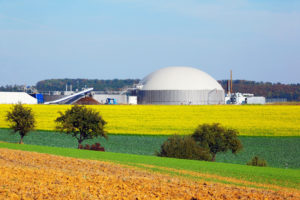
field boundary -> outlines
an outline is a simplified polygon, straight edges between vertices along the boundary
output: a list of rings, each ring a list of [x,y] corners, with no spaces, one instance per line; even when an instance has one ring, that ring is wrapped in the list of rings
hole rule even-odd
[[[211,177],[206,177],[206,180],[212,180],[216,182],[237,185],[247,186],[248,183],[252,183],[250,187],[266,188],[274,190],[281,189],[291,189],[300,190],[300,170],[272,168],[268,167],[265,168],[233,164],[217,163],[208,162],[167,158],[163,158],[151,156],[144,156],[129,154],[125,154],[106,152],[99,152],[83,150],[64,148],[50,147],[31,145],[22,145],[7,143],[0,143],[0,148],[4,148],[36,152],[83,159],[104,161],[143,168],[152,170],[190,178],[197,177],[202,180],[201,174],[209,174]],[[244,183],[235,181],[234,180],[246,181]],[[214,176],[223,178],[211,178]]]

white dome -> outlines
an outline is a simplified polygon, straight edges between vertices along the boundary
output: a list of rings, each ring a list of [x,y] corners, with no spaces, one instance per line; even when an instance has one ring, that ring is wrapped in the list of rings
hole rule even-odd
[[[173,67],[168,67],[160,69],[150,74],[140,81],[139,88],[142,90],[215,90],[215,89],[219,90],[223,90],[222,86],[212,77],[206,73],[198,69],[190,67],[180,66],[175,66]]]

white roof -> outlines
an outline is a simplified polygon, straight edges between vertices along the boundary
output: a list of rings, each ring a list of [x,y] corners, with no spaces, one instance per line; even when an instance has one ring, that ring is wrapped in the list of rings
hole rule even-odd
[[[0,92],[0,104],[16,104],[20,102],[20,103],[25,104],[37,104],[37,99],[24,92]]]
[[[176,66],[172,67],[168,67],[160,69],[150,74],[143,79],[141,81],[138,87],[142,90],[212,90],[216,89],[219,90],[223,90],[222,86],[212,77],[206,73],[198,69],[190,67],[182,66]]]

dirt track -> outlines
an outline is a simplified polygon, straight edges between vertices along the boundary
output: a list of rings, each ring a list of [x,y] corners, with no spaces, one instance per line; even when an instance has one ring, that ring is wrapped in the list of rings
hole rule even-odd
[[[148,172],[141,170],[110,163],[62,157],[44,154],[3,149],[0,149],[0,199],[106,199],[199,199],[300,199],[299,193],[294,193],[287,191],[269,191],[240,187],[189,180]]]

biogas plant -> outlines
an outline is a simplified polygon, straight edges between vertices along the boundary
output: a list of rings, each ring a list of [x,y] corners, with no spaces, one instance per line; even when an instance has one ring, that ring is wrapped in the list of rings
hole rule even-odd
[[[222,87],[216,80],[206,73],[196,68],[188,67],[177,66],[175,67],[168,67],[160,69],[150,74],[143,79],[137,87],[137,96],[138,104],[165,104],[169,105],[192,104],[198,105],[213,104],[224,104],[224,91]]]
[[[14,92],[0,92],[0,103],[13,103],[18,102],[30,104],[34,103],[57,104],[136,104],[171,105],[208,105],[231,104],[265,104],[265,97],[255,97],[251,94],[232,93],[232,74],[231,77],[231,81],[228,81],[227,91],[226,93],[220,84],[212,77],[208,74],[196,68],[183,66],[173,66],[160,69],[151,73],[144,78],[136,85],[121,92],[109,92],[93,91],[93,88],[86,88],[81,91],[73,92],[70,85],[70,89],[68,92],[66,84],[66,91],[62,92],[57,92],[50,94],[31,94],[31,96],[27,94],[18,94]]]

